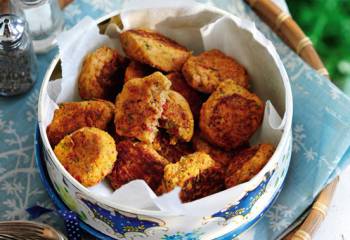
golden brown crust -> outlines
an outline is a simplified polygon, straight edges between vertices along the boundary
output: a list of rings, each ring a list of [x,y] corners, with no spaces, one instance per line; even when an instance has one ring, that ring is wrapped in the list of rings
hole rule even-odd
[[[238,147],[244,143],[248,142],[250,138],[255,132],[261,124],[264,111],[264,104],[256,95],[237,85],[231,80],[223,81],[202,106],[200,117],[200,128],[204,138],[211,143],[227,150],[233,149]]]
[[[200,109],[203,102],[203,100],[200,94],[189,86],[186,81],[183,77],[181,73],[175,72],[166,75],[167,77],[172,83],[171,89],[175,91],[180,93],[187,101],[190,106],[193,116],[195,120],[198,120],[199,116]]]
[[[163,111],[163,105],[165,104],[167,96],[171,83],[164,75],[159,72],[157,72],[144,78],[138,78],[132,79],[125,83],[122,92],[118,95],[116,100],[115,117],[114,121],[117,135],[126,137],[135,138],[147,143],[152,143],[157,133],[158,121]]]
[[[162,179],[165,165],[168,164],[168,161],[157,153],[151,146],[138,142],[139,143],[134,143],[130,141],[123,141],[117,144],[118,155],[118,159],[110,175],[107,177],[109,181],[112,188],[116,189],[129,182],[133,180],[142,179],[155,191],[160,184]]]
[[[103,180],[105,176],[111,172],[117,157],[117,153],[115,143],[112,137],[107,133],[99,129],[95,128],[84,127],[63,138],[57,145],[54,150],[57,157],[68,172],[78,181],[83,185],[87,187],[93,186]]]
[[[228,165],[233,158],[235,154],[235,151],[226,151],[220,148],[209,143],[200,136],[200,134],[195,134],[192,140],[193,145],[195,149],[195,150],[204,152],[211,156],[215,161],[224,167]]]
[[[232,58],[226,55],[217,49],[214,49],[209,51],[204,52],[197,56],[191,56],[186,62],[183,66],[182,72],[188,84],[198,91],[206,93],[211,93],[215,90],[219,83],[225,80],[229,79],[233,80],[236,84],[248,89],[248,76],[246,70]]]
[[[170,144],[171,139],[170,138],[167,133],[159,132],[155,140],[152,145],[155,150],[162,156],[168,160],[170,162],[174,163],[178,161],[184,156],[189,154],[193,152],[193,150],[191,144],[183,142],[180,141],[175,144]]]
[[[110,100],[114,98],[117,92],[117,85],[122,83],[118,77],[118,71],[122,66],[123,59],[116,50],[104,46],[97,49],[93,52],[89,54],[85,57],[79,77],[78,82],[79,94],[82,99],[92,99],[97,98]]]
[[[196,152],[183,157],[176,163],[165,165],[162,186],[158,191],[169,192],[177,186],[181,187],[180,197],[182,201],[186,202],[207,196],[223,189],[224,180],[222,170],[209,155],[203,152]]]
[[[181,190],[180,194],[180,198],[182,202],[190,202],[216,193],[225,189],[224,178],[224,171],[220,165],[216,165],[212,167],[205,170],[198,176],[187,179],[184,184]]]
[[[134,78],[142,78],[151,74],[156,71],[154,69],[146,65],[136,61],[131,61],[127,68],[126,69],[124,77],[124,82],[126,82]]]
[[[158,33],[151,30],[145,29],[134,29],[125,31],[120,34],[120,41],[122,45],[123,49],[127,56],[134,60],[141,62],[150,66],[166,72],[175,71],[180,71],[184,63],[190,55],[190,52],[185,48],[174,41]]]
[[[47,135],[51,146],[55,146],[63,137],[83,127],[95,127],[103,130],[107,130],[112,122],[114,115],[114,105],[110,102],[102,100],[90,100],[92,101],[73,102],[69,102],[63,103],[59,105],[59,109],[55,110],[53,120],[47,128]]]
[[[188,103],[184,97],[176,91],[170,90],[168,93],[168,98],[163,106],[163,111],[160,122],[160,127],[165,128],[172,139],[171,143],[174,144],[179,140],[187,142],[191,140],[193,134],[194,122],[192,113]]]
[[[182,187],[185,181],[190,178],[198,176],[201,172],[211,167],[215,166],[215,161],[207,154],[203,152],[195,152],[195,153],[184,156],[178,162],[169,164],[165,166],[164,173],[164,185],[167,191],[171,191],[173,189],[177,186]]]
[[[260,144],[244,150],[237,154],[229,165],[226,171],[225,176],[225,184],[227,188],[235,186],[241,183],[249,181],[252,178],[262,169],[269,160],[273,154],[275,149],[273,145],[269,144]]]

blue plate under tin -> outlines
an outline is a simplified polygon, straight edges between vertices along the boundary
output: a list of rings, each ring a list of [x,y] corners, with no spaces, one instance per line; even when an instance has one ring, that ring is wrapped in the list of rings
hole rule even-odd
[[[36,164],[39,170],[41,180],[49,196],[58,210],[70,210],[64,203],[60,198],[58,194],[55,190],[52,184],[46,168],[45,160],[44,159],[42,149],[42,143],[40,135],[39,127],[37,127],[35,134],[35,142],[34,140],[35,148],[35,158]],[[259,221],[266,211],[271,207],[277,198],[283,187],[283,183],[281,187],[274,197],[273,201],[268,205],[260,215],[247,224],[239,228],[216,239],[217,240],[228,240],[232,239],[250,228]],[[81,229],[82,229],[94,237],[98,239],[107,240],[112,240],[114,239],[96,230],[83,222],[79,220],[79,225]]]

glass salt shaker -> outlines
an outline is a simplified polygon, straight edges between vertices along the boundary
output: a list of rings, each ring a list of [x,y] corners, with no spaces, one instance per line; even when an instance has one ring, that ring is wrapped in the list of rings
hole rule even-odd
[[[11,11],[17,14],[22,16],[28,23],[31,36],[32,36],[34,49],[36,53],[44,53],[48,51],[56,45],[56,36],[63,30],[64,24],[64,20],[63,13],[59,5],[58,0],[11,0]]]
[[[28,32],[28,27],[24,19],[12,14],[4,14],[0,16],[0,96],[11,96],[20,94],[26,92],[34,85],[37,75],[37,60],[33,50],[32,42]]]

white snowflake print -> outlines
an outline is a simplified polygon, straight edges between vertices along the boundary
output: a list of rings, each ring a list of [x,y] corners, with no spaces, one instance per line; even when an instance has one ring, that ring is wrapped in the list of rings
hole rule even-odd
[[[32,121],[36,120],[37,107],[38,91],[39,90],[34,90],[32,95],[29,96],[26,102],[27,107],[28,105],[28,110],[26,112],[26,118],[28,122],[34,122]]]
[[[340,93],[341,93],[339,89],[336,87],[331,87],[330,91],[329,93],[332,99],[334,100],[338,100],[340,97]]]
[[[2,183],[1,190],[2,190],[6,192],[8,194],[17,194],[15,193],[21,194],[24,190],[24,188],[21,182],[15,182],[15,181],[11,183],[7,181],[5,181]]]
[[[9,220],[23,219],[29,217],[25,209],[33,205],[31,198],[45,197],[46,195],[39,182],[38,172],[35,166],[35,161],[33,149],[33,138],[34,128],[30,131],[22,131],[15,121],[6,119],[7,117],[3,111],[0,111],[0,146],[5,147],[3,151],[0,152],[0,160],[1,164],[0,173],[0,190],[3,194],[0,204],[0,208],[4,211],[0,219]],[[34,126],[34,122],[36,119],[37,106],[38,90],[33,90],[24,103],[25,108],[23,112],[24,117],[21,124],[25,124],[29,126]]]
[[[71,19],[76,18],[74,17],[78,16],[82,14],[82,12],[78,5],[74,4],[70,4],[70,5],[66,7],[64,11],[65,15],[66,18]]]
[[[325,81],[321,75],[317,74],[313,74],[313,72],[309,71],[311,72],[307,72],[305,76],[309,81],[313,81],[317,83],[318,85],[323,86]]]
[[[292,72],[292,76],[291,74],[290,79],[292,82],[295,82],[301,79],[301,75],[302,77],[304,75],[306,70],[306,66],[301,62],[296,59],[294,54],[292,54],[290,59],[288,63],[285,64],[285,68],[286,67],[288,72]]]
[[[325,109],[326,112],[330,114],[337,119],[342,122],[346,121],[344,120],[342,115],[343,114],[341,114],[333,109],[326,106]]]
[[[279,204],[275,204],[266,214],[266,216],[269,220],[269,226],[275,233],[275,231],[279,231],[286,228],[290,223],[289,219],[292,217],[293,213],[293,211],[286,206],[284,205]]]
[[[304,132],[304,128],[302,124],[297,124],[294,126],[293,133],[293,152],[299,152],[301,148],[302,143],[303,145],[303,140],[304,140],[306,136]]]
[[[296,123],[293,128],[293,152],[297,153],[301,151],[302,151],[303,155],[308,162],[313,161],[317,159],[319,155],[312,147],[308,147],[305,142],[307,136],[306,136],[305,132],[304,127],[302,124]]]
[[[312,150],[314,149],[310,148],[306,150],[305,149],[304,156],[306,157],[307,161],[311,161],[316,159],[318,154],[316,154],[318,153]]]
[[[327,159],[325,156],[321,156],[319,160],[323,162],[324,162],[327,167],[329,171],[333,171],[334,170],[334,166],[337,164],[338,160],[341,157],[334,156],[332,160]]]

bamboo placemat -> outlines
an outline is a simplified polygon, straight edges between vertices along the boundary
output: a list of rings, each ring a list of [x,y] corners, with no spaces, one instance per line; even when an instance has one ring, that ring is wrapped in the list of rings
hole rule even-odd
[[[329,74],[327,70],[313,46],[310,40],[288,13],[279,8],[275,3],[270,0],[245,0],[262,20],[271,27],[272,30],[307,63],[322,75],[323,75],[329,78]],[[319,227],[326,215],[337,185],[339,180],[338,176],[337,178],[324,188],[315,201],[312,206],[309,214],[304,221],[300,224],[298,228],[291,232],[282,239],[287,240],[311,240],[313,235]]]

